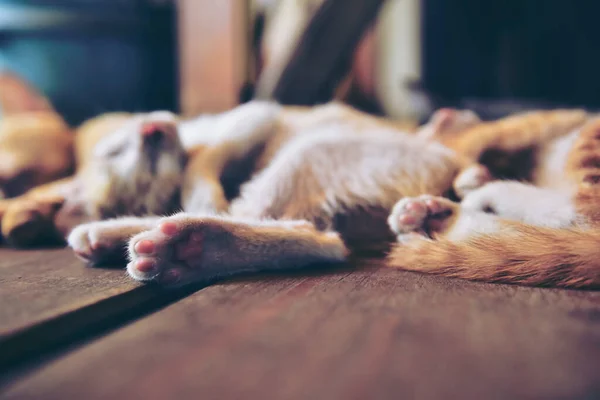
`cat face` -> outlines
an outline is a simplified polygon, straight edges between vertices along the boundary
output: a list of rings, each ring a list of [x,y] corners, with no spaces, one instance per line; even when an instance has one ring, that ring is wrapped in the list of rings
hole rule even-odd
[[[89,204],[92,212],[103,218],[124,215],[164,214],[173,211],[181,184],[186,160],[186,154],[178,135],[177,120],[174,114],[161,111],[133,117],[120,128],[104,137],[96,144],[92,157],[85,172],[83,181],[85,202]]]

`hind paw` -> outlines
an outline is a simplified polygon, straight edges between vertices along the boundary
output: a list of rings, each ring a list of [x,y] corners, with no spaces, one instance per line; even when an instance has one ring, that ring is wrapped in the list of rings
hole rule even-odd
[[[426,195],[422,196],[402,199],[395,205],[388,219],[388,224],[393,232],[398,236],[399,240],[404,240],[405,236],[411,238],[416,235],[429,237],[433,234],[443,231],[449,223],[450,218],[458,212],[458,205],[445,198]]]
[[[228,257],[228,249],[229,236],[225,225],[218,217],[210,217],[200,218],[182,214],[163,219],[154,229],[143,232],[133,237],[129,242],[128,251],[131,260],[127,267],[128,272],[134,279],[142,281],[155,280],[167,286],[181,284],[200,279],[208,274],[207,266]],[[218,252],[211,251],[207,258],[205,246],[207,240],[212,243],[219,241],[223,248]]]
[[[347,255],[345,246],[337,234],[317,231],[313,225],[305,221],[271,220],[249,220],[238,218],[207,216],[194,216],[183,213],[162,220],[152,229],[135,236],[129,241],[129,250],[130,262],[127,268],[129,275],[137,280],[144,281],[154,280],[165,286],[173,286],[211,279],[241,272],[275,268],[276,269],[295,268],[317,262],[325,263],[342,261]]]

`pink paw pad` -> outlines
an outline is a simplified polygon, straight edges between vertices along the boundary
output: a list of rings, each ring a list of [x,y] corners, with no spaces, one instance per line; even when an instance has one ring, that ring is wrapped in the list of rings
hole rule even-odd
[[[176,248],[176,258],[183,261],[191,258],[198,257],[202,254],[203,250],[202,246],[202,242],[204,238],[203,234],[199,232],[192,232],[187,241],[178,244]]]
[[[159,279],[160,283],[164,284],[165,285],[173,285],[177,283],[181,280],[182,276],[183,275],[181,270],[176,268],[174,268],[169,270],[162,274],[161,275]]]
[[[416,218],[412,215],[408,214],[403,214],[398,217],[398,222],[404,225],[412,225],[416,223],[417,222]]]
[[[142,240],[135,244],[135,251],[139,254],[149,255],[154,253],[155,249],[155,246],[153,242],[149,240]]]
[[[164,222],[160,224],[159,229],[163,234],[170,236],[177,234],[178,230],[179,230],[177,224],[173,222]]]
[[[408,203],[405,207],[406,210],[417,213],[423,213],[425,210],[425,208],[422,203],[415,201]]]
[[[135,269],[143,273],[148,273],[153,271],[156,267],[156,266],[155,262],[151,259],[142,258],[142,259],[137,260],[135,264]]]
[[[430,214],[437,214],[441,212],[445,211],[445,209],[442,204],[438,201],[434,199],[426,199],[425,202]]]

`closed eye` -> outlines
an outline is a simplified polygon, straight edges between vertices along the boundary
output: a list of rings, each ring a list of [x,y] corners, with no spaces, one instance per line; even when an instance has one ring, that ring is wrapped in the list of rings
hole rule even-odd
[[[494,208],[490,205],[485,205],[487,206],[483,207],[482,211],[486,213],[492,214],[496,214],[496,212]]]
[[[103,152],[102,156],[108,158],[113,158],[119,155],[124,152],[125,146],[123,145],[119,146],[118,146],[111,148],[110,148]]]

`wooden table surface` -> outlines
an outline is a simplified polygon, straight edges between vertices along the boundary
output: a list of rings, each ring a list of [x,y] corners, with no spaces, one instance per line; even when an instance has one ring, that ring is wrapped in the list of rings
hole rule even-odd
[[[248,276],[177,292],[166,292],[151,286],[140,286],[128,280],[121,269],[87,269],[66,250],[23,252],[0,249],[0,399],[227,399],[232,398],[255,399],[491,399],[600,399],[600,293],[529,288],[473,283],[387,269],[377,260],[364,260],[333,271],[313,270],[285,275]]]

